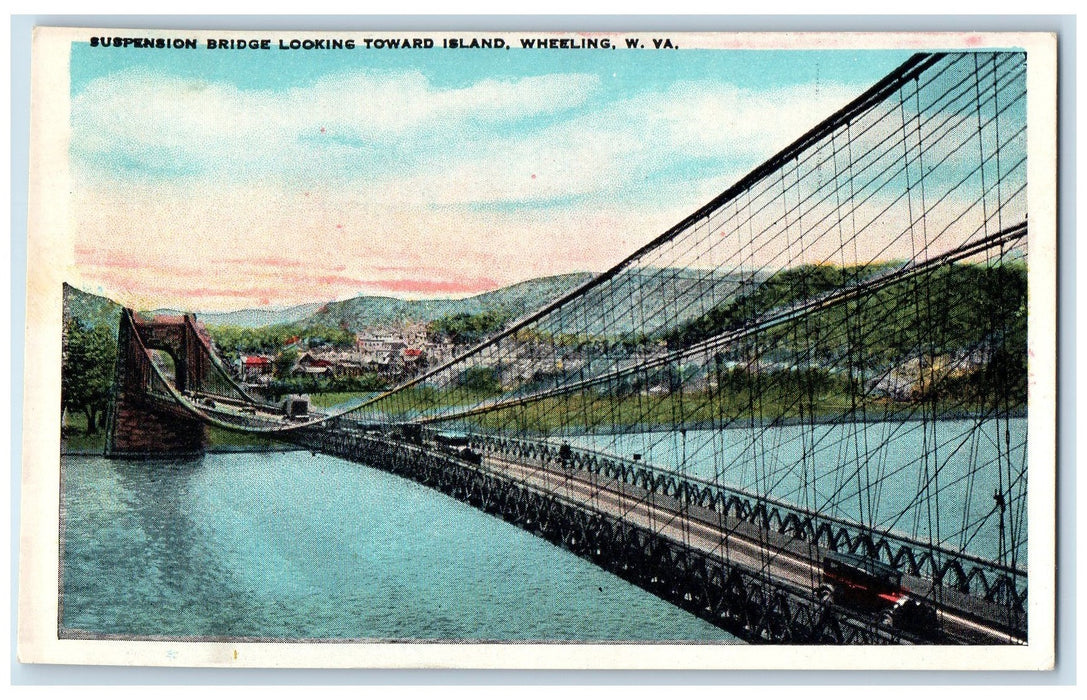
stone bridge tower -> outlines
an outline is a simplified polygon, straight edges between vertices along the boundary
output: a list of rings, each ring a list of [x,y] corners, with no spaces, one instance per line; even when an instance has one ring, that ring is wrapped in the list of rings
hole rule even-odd
[[[206,429],[204,424],[180,407],[152,396],[149,392],[152,382],[152,366],[145,350],[160,350],[168,354],[174,362],[176,387],[180,391],[193,391],[199,388],[210,367],[210,359],[201,336],[202,329],[193,315],[156,317],[152,320],[139,319],[131,309],[123,309],[118,332],[118,351],[114,387],[108,413],[105,455],[111,458],[147,458],[196,455],[204,452],[206,441]]]

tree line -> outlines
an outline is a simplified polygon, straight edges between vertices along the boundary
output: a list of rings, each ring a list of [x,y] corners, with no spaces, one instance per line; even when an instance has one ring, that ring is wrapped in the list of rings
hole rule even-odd
[[[113,385],[117,355],[116,329],[102,325],[92,324],[75,317],[68,317],[64,323],[64,339],[62,361],[62,381],[61,394],[62,410],[82,413],[86,419],[86,433],[91,434],[97,432],[109,404]]]
[[[230,325],[208,325],[207,328],[222,359],[228,362],[233,362],[243,355],[277,353],[292,340],[296,338],[303,340],[311,347],[320,346],[329,346],[337,348],[349,348],[355,344],[355,334],[346,328],[302,323],[284,323],[252,328]]]

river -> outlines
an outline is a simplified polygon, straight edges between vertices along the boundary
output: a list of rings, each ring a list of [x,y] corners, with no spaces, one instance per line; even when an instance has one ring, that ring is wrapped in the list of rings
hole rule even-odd
[[[565,551],[442,494],[375,469],[331,457],[297,452],[210,454],[188,461],[127,461],[68,455],[62,459],[62,634],[82,636],[362,640],[736,642],[734,637]],[[806,425],[625,435],[567,436],[569,442],[674,468],[683,463],[687,474],[760,493],[845,518],[859,520],[992,559],[998,558],[1000,521],[992,494],[1002,487],[1009,497],[1004,530],[1021,567],[1025,565],[1026,533],[1025,420],[965,421]]]
[[[1000,558],[1000,516],[993,493],[1004,493],[1005,560],[1010,561],[1012,551],[1020,568],[1026,567],[1026,418],[982,419],[848,423],[800,424],[767,427],[740,425],[721,430],[660,431],[618,435],[567,435],[570,444],[631,458],[636,454],[650,464],[790,503],[830,516],[870,525],[996,561]]]
[[[309,452],[209,454],[193,460],[140,462],[67,455],[62,460],[62,636],[115,635],[126,638],[398,640],[407,641],[612,641],[736,643],[736,638],[577,557],[515,527],[425,487],[365,466]]]

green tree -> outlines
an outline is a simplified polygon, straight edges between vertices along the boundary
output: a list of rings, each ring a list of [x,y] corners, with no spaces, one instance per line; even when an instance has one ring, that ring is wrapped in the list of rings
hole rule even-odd
[[[297,361],[299,355],[297,351],[292,348],[281,350],[275,357],[273,363],[274,377],[281,379],[288,378]]]
[[[496,310],[489,310],[477,314],[461,313],[445,316],[434,321],[431,325],[431,332],[437,336],[444,335],[449,338],[451,342],[458,344],[475,344],[500,331],[510,318],[509,314]]]
[[[117,343],[110,330],[103,326],[86,327],[77,319],[69,319],[66,323],[66,338],[62,368],[62,404],[67,410],[81,411],[87,416],[87,434],[96,433],[98,426],[98,419],[107,408],[113,385],[117,348]]]

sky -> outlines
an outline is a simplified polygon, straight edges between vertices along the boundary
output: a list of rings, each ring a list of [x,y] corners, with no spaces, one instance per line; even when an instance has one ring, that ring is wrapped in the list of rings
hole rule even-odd
[[[72,47],[70,163],[75,240],[73,284],[137,307],[216,311],[327,301],[365,294],[416,298],[470,295],[538,276],[607,269],[696,209],[903,62],[904,51],[636,50],[454,50],[254,51],[206,50],[105,49],[80,42]]]

